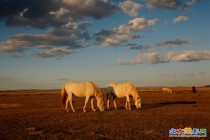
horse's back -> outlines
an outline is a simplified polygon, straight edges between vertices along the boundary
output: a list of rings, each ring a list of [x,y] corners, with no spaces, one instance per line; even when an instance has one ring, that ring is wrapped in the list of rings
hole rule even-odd
[[[93,82],[75,82],[71,81],[65,84],[65,91],[66,89],[67,93],[71,93],[75,95],[76,96],[81,97],[86,96],[87,93],[92,93],[91,95],[92,97],[95,91],[94,87]]]
[[[123,97],[129,95],[134,91],[136,91],[135,87],[133,86],[134,85],[129,82],[125,82],[123,83],[115,84],[114,88],[115,94],[116,92],[117,97]]]

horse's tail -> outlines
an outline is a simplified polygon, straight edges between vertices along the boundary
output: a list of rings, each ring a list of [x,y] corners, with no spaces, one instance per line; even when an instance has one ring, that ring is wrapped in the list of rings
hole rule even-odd
[[[65,107],[65,105],[67,97],[67,93],[65,88],[65,84],[64,84],[61,91],[61,103],[62,107]]]

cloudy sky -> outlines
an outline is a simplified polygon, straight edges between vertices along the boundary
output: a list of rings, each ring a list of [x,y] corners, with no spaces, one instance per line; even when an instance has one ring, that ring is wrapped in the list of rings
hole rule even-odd
[[[109,82],[114,81],[118,82],[127,81],[132,81],[137,87],[150,86],[201,86],[210,84],[210,17],[209,13],[210,1],[205,0],[111,0],[16,0],[0,0],[0,90],[27,89],[54,89],[61,88],[62,84],[69,80],[82,81],[93,81],[101,87],[105,87]]]

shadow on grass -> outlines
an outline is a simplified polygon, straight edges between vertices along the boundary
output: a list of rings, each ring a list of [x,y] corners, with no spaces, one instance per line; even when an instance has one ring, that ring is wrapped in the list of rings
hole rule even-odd
[[[174,102],[165,102],[155,103],[147,104],[143,104],[140,110],[145,110],[149,109],[156,108],[164,106],[172,105],[181,104],[183,105],[196,104],[196,101],[176,101]],[[116,110],[126,110],[124,106],[119,106],[117,107],[118,109]],[[105,111],[110,111],[115,110],[114,107],[110,106],[110,109]],[[131,105],[131,108],[135,110],[136,109],[135,105]]]
[[[142,106],[141,110],[152,109],[153,108],[157,108],[163,106],[171,105],[182,104],[183,105],[196,104],[196,101],[178,101],[174,102],[165,102],[150,104],[146,104],[142,105]]]

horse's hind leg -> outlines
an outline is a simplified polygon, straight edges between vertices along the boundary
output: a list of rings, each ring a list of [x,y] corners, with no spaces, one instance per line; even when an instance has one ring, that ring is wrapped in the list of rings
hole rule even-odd
[[[118,109],[116,104],[115,100],[113,100],[114,106],[116,110]]]
[[[71,93],[68,98],[69,98],[71,108],[74,113],[75,111],[72,104],[72,93]]]
[[[91,96],[86,96],[85,103],[83,108],[83,112],[87,112],[86,111],[85,109],[87,104],[90,97]]]
[[[94,109],[93,98],[93,97],[91,97],[91,107],[93,111],[97,111]]]
[[[68,107],[68,103],[69,101],[67,97],[66,101],[66,105],[65,108],[67,112],[69,111]]]

